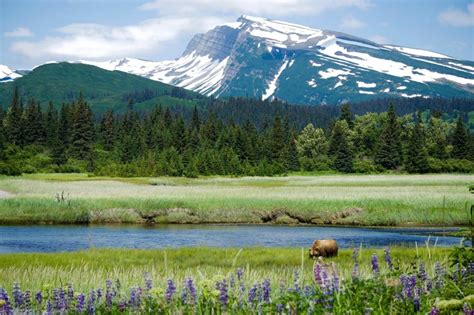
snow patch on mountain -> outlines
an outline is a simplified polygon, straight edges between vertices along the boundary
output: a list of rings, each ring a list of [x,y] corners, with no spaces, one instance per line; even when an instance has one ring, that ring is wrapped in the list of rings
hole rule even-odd
[[[17,78],[21,77],[21,75],[12,70],[8,67],[4,65],[0,65],[0,82],[7,82],[12,81]]]
[[[361,81],[357,81],[357,84],[359,88],[374,88],[376,87],[376,83],[366,83]]]
[[[384,47],[385,47],[396,50],[400,52],[415,56],[427,57],[436,58],[445,58],[452,59],[452,58],[446,55],[438,53],[420,49],[409,48],[405,47],[396,46],[388,45],[384,45]]]
[[[271,96],[272,96],[276,89],[276,87],[277,81],[281,74],[284,70],[286,67],[288,63],[288,60],[285,59],[283,63],[273,78],[270,82],[265,92],[262,96],[262,100],[265,100]]]
[[[322,79],[326,79],[343,75],[354,75],[350,70],[338,69],[329,68],[325,71],[320,71],[318,72]]]

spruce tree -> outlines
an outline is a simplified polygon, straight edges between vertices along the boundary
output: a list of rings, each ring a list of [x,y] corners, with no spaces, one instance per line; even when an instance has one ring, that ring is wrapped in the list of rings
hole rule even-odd
[[[285,132],[282,126],[280,117],[277,114],[274,119],[274,122],[271,137],[271,152],[273,161],[277,161],[281,162],[280,159],[282,157],[282,153],[286,146],[286,141]]]
[[[452,138],[452,144],[453,148],[452,153],[452,157],[456,159],[464,159],[468,158],[469,154],[469,145],[468,147],[469,139],[469,135],[467,130],[465,127],[464,122],[461,116],[459,116],[456,125]]]
[[[111,151],[114,147],[115,142],[116,138],[116,132],[115,119],[112,108],[108,110],[104,116],[101,121],[100,130],[102,143],[104,147],[105,150]]]
[[[12,101],[6,115],[5,122],[5,130],[7,137],[8,142],[15,145],[23,145],[24,140],[23,137],[23,118],[22,120],[23,112],[23,107],[20,100],[19,95],[18,89],[16,86],[13,95]]]
[[[92,118],[92,113],[90,108],[85,101],[81,92],[77,103],[73,106],[72,117],[72,123],[71,146],[72,154],[75,158],[83,160],[87,159],[91,153],[94,137],[95,130]]]
[[[348,173],[353,172],[353,154],[351,146],[348,140],[348,132],[349,128],[346,120],[341,120],[336,122],[333,128],[331,138],[330,147],[332,150],[333,165],[336,170],[341,172]]]
[[[341,108],[340,116],[339,120],[345,120],[347,123],[350,129],[352,129],[354,126],[353,115],[350,108],[350,104],[346,103],[347,104],[343,104]]]
[[[59,141],[58,132],[59,128],[58,113],[56,109],[54,107],[52,102],[49,102],[46,114],[45,115],[45,123],[46,143],[49,148],[53,148],[57,143]]]
[[[413,129],[410,134],[407,153],[406,162],[406,168],[409,173],[425,173],[429,170],[427,149],[425,145],[424,132],[421,120],[421,116],[420,112],[418,112],[414,128]]]
[[[24,144],[28,145],[31,144],[42,144],[45,139],[45,132],[43,122],[43,115],[39,103],[37,103],[32,99],[30,99],[26,108],[25,109],[23,118],[24,124],[23,134],[24,136]]]
[[[401,141],[400,139],[401,127],[398,121],[393,104],[391,104],[387,113],[387,120],[383,128],[378,144],[376,148],[375,159],[375,163],[382,166],[387,169],[396,169],[400,165],[401,161]]]

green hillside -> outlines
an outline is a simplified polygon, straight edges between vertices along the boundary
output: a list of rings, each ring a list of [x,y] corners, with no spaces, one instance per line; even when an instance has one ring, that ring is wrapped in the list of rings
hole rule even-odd
[[[111,108],[119,112],[125,110],[130,99],[134,99],[136,109],[148,109],[159,104],[163,106],[182,105],[195,106],[204,98],[197,93],[192,92],[138,76],[118,71],[108,71],[91,65],[67,63],[46,64],[36,68],[29,74],[12,82],[0,84],[0,107],[8,108],[13,93],[14,87],[18,86],[21,95],[24,100],[30,97],[40,101],[44,107],[51,100],[57,106],[64,102],[69,102],[77,98],[81,90],[94,111],[99,113]]]

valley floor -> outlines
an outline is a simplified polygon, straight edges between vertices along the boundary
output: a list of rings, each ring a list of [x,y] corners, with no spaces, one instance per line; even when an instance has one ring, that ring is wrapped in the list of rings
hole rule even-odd
[[[210,177],[193,179],[164,177],[160,178],[119,178],[89,177],[85,174],[32,174],[19,177],[0,177],[0,188],[5,198],[0,198],[0,224],[77,224],[100,223],[270,223],[283,224],[323,224],[381,226],[443,225],[454,226],[468,226],[470,219],[470,207],[473,202],[473,195],[469,193],[468,186],[474,184],[474,175],[439,174],[435,175],[337,175],[233,178],[225,177]]]

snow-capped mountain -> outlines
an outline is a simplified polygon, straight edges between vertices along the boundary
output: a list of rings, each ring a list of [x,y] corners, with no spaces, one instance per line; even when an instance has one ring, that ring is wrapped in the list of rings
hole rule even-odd
[[[12,70],[8,67],[4,65],[0,65],[0,82],[6,82],[11,81],[22,76],[21,74],[16,72],[17,71]]]
[[[298,104],[336,103],[346,100],[355,101],[370,98],[392,96],[415,97],[474,97],[474,62],[458,60],[442,54],[429,51],[392,45],[384,45],[343,33],[316,29],[284,22],[242,15],[237,21],[218,26],[204,34],[195,35],[180,58],[175,60],[158,62],[129,58],[102,62],[76,61],[97,66],[109,70],[119,70],[182,87],[210,96],[251,96],[264,99],[275,98]]]

